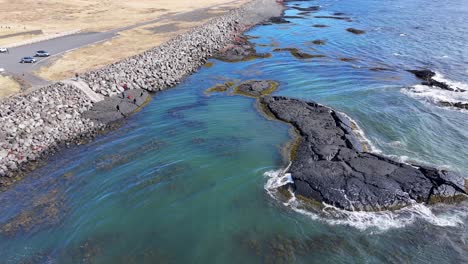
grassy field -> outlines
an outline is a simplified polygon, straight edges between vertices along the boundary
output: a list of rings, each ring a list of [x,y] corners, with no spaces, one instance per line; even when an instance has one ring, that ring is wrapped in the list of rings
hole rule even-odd
[[[20,91],[20,86],[18,82],[17,82],[12,78],[8,76],[6,76],[0,75],[0,98],[2,98],[16,93]]]

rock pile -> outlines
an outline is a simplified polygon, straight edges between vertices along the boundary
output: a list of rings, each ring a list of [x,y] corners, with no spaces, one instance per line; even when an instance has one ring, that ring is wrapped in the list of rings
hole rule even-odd
[[[108,124],[133,112],[146,102],[149,97],[148,93],[136,89],[143,89],[147,91],[159,91],[175,85],[206,62],[208,58],[224,47],[247,29],[273,16],[280,16],[284,8],[273,0],[253,0],[243,6],[194,29],[140,55],[131,57],[98,70],[87,73],[81,76],[80,84],[87,85],[95,93],[103,95],[106,99],[94,105],[89,96],[90,90],[84,93],[82,88],[70,84],[56,83],[27,94],[7,98],[0,102],[0,189],[19,179],[22,172],[27,171],[28,164],[54,152],[63,143],[74,143],[81,142],[83,138],[93,137],[98,131],[106,128]],[[127,93],[132,93],[132,99],[125,98],[119,99],[119,94],[128,89]]]
[[[73,141],[73,139],[85,136],[96,129],[100,129],[102,125],[95,123],[83,118],[81,114],[92,107],[92,103],[84,93],[72,86],[61,83],[57,83],[25,95],[20,95],[8,98],[0,103],[0,155],[0,176],[13,176],[14,172],[21,168],[22,164],[26,162],[35,160],[45,153],[52,152],[60,143]],[[0,177],[0,186],[2,180]]]

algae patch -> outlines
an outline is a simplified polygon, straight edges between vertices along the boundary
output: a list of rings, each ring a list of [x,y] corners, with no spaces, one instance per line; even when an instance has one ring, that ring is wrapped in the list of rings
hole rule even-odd
[[[218,93],[227,92],[230,88],[234,86],[235,82],[229,81],[223,84],[216,84],[216,85],[205,90],[206,95],[207,94],[212,93]]]

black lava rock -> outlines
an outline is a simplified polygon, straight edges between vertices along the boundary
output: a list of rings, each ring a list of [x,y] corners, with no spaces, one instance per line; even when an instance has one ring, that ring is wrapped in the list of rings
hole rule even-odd
[[[294,181],[294,187],[296,196],[326,203],[347,210],[355,210],[376,211],[397,209],[411,204],[415,201],[422,202],[452,201],[466,198],[467,194],[464,185],[463,178],[452,173],[431,168],[400,163],[383,156],[363,151],[360,143],[353,130],[353,124],[343,115],[329,108],[313,102],[309,102],[283,97],[267,96],[260,99],[263,108],[279,120],[289,123],[297,130],[301,138],[292,158],[289,170]]]

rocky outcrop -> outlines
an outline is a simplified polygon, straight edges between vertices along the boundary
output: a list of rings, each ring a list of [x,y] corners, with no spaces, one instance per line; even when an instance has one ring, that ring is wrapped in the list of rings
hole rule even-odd
[[[260,99],[263,110],[277,119],[291,124],[299,135],[299,140],[292,156],[291,165],[288,170],[292,175],[294,182],[293,188],[296,196],[332,205],[347,210],[359,210],[374,211],[400,208],[411,204],[415,201],[424,202],[452,201],[466,197],[466,190],[464,186],[463,178],[449,172],[423,166],[416,166],[397,162],[380,155],[364,152],[360,142],[353,131],[353,124],[343,115],[329,108],[316,103],[281,97],[266,96]]]
[[[449,84],[435,80],[434,78],[436,75],[436,73],[430,70],[408,70],[408,73],[409,72],[415,75],[415,76],[424,81],[420,84],[428,86],[435,87],[445,90],[457,92],[466,92],[466,91],[457,87],[451,87]]]
[[[83,117],[99,123],[109,124],[123,119],[134,113],[150,101],[151,97],[149,93],[145,90],[139,89],[135,89],[133,90],[129,90],[117,95],[110,97],[105,100],[95,103],[91,109],[87,111],[82,114]]]
[[[351,33],[358,35],[365,34],[365,31],[363,30],[352,28],[347,28],[346,30]]]
[[[409,87],[408,91],[412,93],[409,95],[415,96],[419,98],[424,98],[429,101],[443,107],[447,107],[459,109],[468,110],[467,95],[468,91],[459,87],[458,88],[456,83],[448,82],[439,76],[434,72],[430,70],[425,69],[421,70],[409,70],[407,71],[413,74],[419,79],[423,81],[421,83],[422,87]],[[442,96],[438,96],[439,93],[442,93]],[[434,89],[433,92],[430,90]]]
[[[227,62],[234,62],[247,61],[262,58],[267,58],[272,56],[268,53],[257,53],[254,43],[249,42],[246,38],[240,37],[226,48],[217,53],[214,57],[216,59]]]
[[[274,81],[262,80],[250,80],[252,81],[247,81],[242,83],[238,86],[234,88],[234,93],[250,97],[255,97],[255,98],[270,94],[274,92],[277,88],[278,87],[278,83]]]

